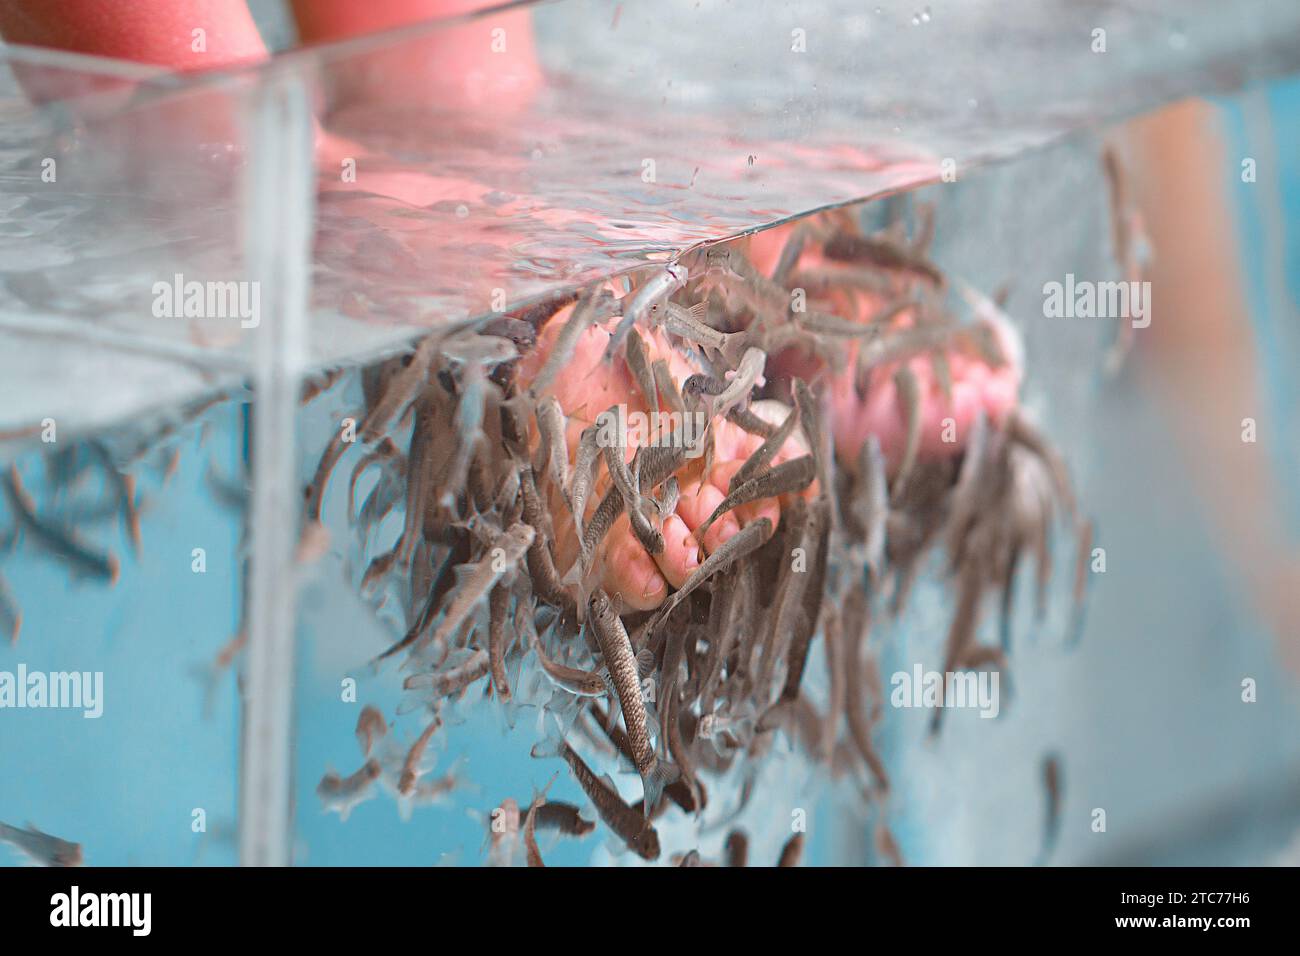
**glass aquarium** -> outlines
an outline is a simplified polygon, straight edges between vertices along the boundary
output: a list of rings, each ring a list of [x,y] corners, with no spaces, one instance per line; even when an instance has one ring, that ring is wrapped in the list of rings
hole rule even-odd
[[[1238,864],[1300,861],[1296,587],[1300,582],[1299,248],[1300,8],[1289,2],[731,2],[520,2],[322,43],[295,42],[287,4],[252,4],[273,54],[257,62],[190,73],[13,43],[0,49],[0,466],[0,844],[0,863],[343,865]]]

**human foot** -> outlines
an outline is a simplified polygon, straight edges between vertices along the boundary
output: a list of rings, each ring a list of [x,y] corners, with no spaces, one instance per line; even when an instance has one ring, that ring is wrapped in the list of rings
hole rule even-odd
[[[619,517],[590,558],[590,580],[633,611],[658,608],[672,589],[680,588],[701,561],[700,546],[708,555],[750,523],[765,517],[777,528],[785,496],[761,498],[717,517],[699,542],[694,535],[726,497],[732,478],[764,440],[722,417],[712,422],[712,457],[698,447],[675,472],[680,495],[658,522],[664,541],[662,551],[652,556],[633,531],[626,512]],[[637,415],[646,415],[646,427],[627,428],[625,461],[631,462],[639,446],[678,441],[670,432],[682,419],[671,414],[674,398],[660,395],[652,408],[623,358],[603,359],[615,324],[613,319],[582,331],[561,374],[539,399],[553,394],[566,416],[565,441],[569,470],[574,467],[583,433],[607,410],[623,408],[624,420],[640,425]],[[664,329],[639,329],[648,364],[662,363],[679,393],[686,381],[704,369],[673,345]],[[519,371],[520,382],[532,382],[549,358],[574,307],[570,304],[558,312],[542,327],[536,349],[525,358]],[[555,522],[555,557],[560,569],[570,568],[580,558],[576,527],[572,520]],[[780,425],[789,411],[781,402],[755,400],[750,410],[770,426]],[[805,438],[796,430],[773,456],[773,466],[809,453]],[[581,508],[587,520],[612,483],[607,469],[598,464],[596,485]],[[553,516],[567,513],[564,494],[551,481],[547,487]],[[541,442],[534,422],[532,441]],[[703,433],[703,423],[686,431]]]

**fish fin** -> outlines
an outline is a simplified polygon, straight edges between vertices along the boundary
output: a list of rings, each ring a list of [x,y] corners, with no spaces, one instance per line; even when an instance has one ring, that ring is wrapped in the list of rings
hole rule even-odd
[[[603,671],[602,678],[606,687],[606,719],[604,729],[607,733],[613,733],[618,724],[618,717],[621,712],[621,708],[613,682],[607,671]]]
[[[643,808],[646,817],[649,818],[654,808],[659,802],[666,786],[674,782],[681,777],[680,769],[673,763],[665,759],[657,757],[654,764],[649,772],[643,780],[644,795]]]
[[[551,757],[562,758],[568,746],[557,721],[549,721],[543,740],[533,745],[530,751],[530,756],[537,758],[544,758]]]
[[[1014,606],[1016,575],[1019,556],[1018,548],[1013,548],[1009,560],[1009,564],[1004,582],[1000,603],[999,620],[999,641],[1001,649],[1004,653],[1009,653],[1011,648],[1012,632],[1011,614]]]
[[[793,711],[794,701],[779,700],[765,711],[758,720],[755,729],[756,734],[781,729],[787,730],[793,744],[794,735],[789,726],[788,719]]]
[[[403,823],[409,823],[413,816],[414,804],[413,794],[408,795],[399,796],[396,801],[399,818]]]
[[[636,657],[638,676],[643,680],[653,674],[656,666],[654,651],[647,647],[637,652]]]

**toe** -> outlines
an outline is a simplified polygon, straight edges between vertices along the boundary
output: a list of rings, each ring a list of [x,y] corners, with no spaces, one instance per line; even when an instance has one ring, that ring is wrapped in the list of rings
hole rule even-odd
[[[725,496],[712,482],[704,482],[683,492],[678,504],[677,513],[692,533],[705,521]],[[710,528],[701,543],[707,553],[711,553],[741,529],[734,514],[728,513],[716,520]]]
[[[601,581],[606,592],[621,599],[623,607],[636,610],[649,610],[659,606],[668,594],[668,585],[655,562],[633,535],[625,513],[613,524],[603,545]]]
[[[699,547],[685,521],[678,514],[671,514],[664,522],[661,530],[664,536],[665,546],[663,552],[655,557],[656,564],[669,585],[675,589],[683,585],[692,571],[699,566]]]

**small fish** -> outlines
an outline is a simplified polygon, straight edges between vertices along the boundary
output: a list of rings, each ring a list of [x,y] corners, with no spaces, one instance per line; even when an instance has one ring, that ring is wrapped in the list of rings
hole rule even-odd
[[[629,332],[637,324],[646,320],[652,307],[683,287],[689,278],[689,270],[681,263],[670,263],[661,271],[644,283],[623,308],[623,316],[610,339],[604,355],[607,363],[617,354]]]
[[[685,462],[688,450],[685,442],[674,438],[663,444],[639,447],[635,460],[637,488],[643,493],[650,491],[666,480]],[[611,487],[601,500],[585,530],[581,545],[588,558],[600,543],[624,508],[624,497],[617,487]]]
[[[443,618],[431,640],[434,645],[444,644],[504,576],[515,568],[533,542],[536,532],[532,527],[522,522],[517,522],[498,537],[496,545],[475,564],[457,587]],[[376,658],[376,662],[389,657],[413,643],[419,636],[419,630],[413,630]],[[483,652],[484,662],[488,655]]]
[[[910,297],[894,303],[886,307],[866,322],[858,322],[831,314],[813,311],[800,314],[798,318],[798,325],[801,329],[814,334],[835,338],[874,338],[882,334],[882,327],[901,312],[915,303]]]
[[[632,762],[632,748],[627,736],[617,721],[617,712],[611,707],[608,712],[603,710],[597,700],[593,699],[588,702],[589,714],[616,749],[628,762]],[[686,813],[694,813],[703,808],[703,803],[697,803],[694,794],[681,777],[664,787],[664,794]],[[640,809],[644,811],[644,800],[640,805]],[[658,808],[652,808],[652,815]]]
[[[456,409],[456,442],[455,449],[446,473],[440,504],[449,509],[454,502],[454,497],[465,484],[465,478],[482,432],[486,408],[488,390],[493,388],[483,368],[477,365],[470,365],[465,368],[460,384],[459,399]]]
[[[405,567],[411,559],[416,542],[422,532],[426,515],[448,466],[448,461],[443,430],[447,423],[444,408],[444,392],[439,384],[430,385],[421,392],[412,406],[414,415],[407,464],[405,492],[405,512],[401,534],[393,550],[395,563]]]
[[[566,495],[569,484],[569,462],[565,439],[565,429],[567,418],[559,402],[552,396],[548,396],[537,403],[536,418],[540,435],[539,460],[535,467],[538,474],[547,474],[553,487],[562,495]]]
[[[116,584],[120,573],[120,563],[112,553],[99,554],[80,542],[72,531],[49,524],[36,513],[34,501],[24,487],[16,466],[11,466],[5,478],[4,487],[18,524],[30,534],[34,540],[52,554],[67,563],[76,574],[108,581],[110,585]]]
[[[735,424],[747,433],[757,435],[766,439],[775,434],[777,426],[764,420],[748,409],[733,408],[726,413],[727,420]]]
[[[959,293],[972,309],[973,321],[961,328],[957,340],[968,352],[972,351],[987,366],[996,369],[1009,363],[1016,367],[1023,367],[1024,357],[1022,339],[1013,322],[998,302],[981,291],[959,280],[957,286]]]
[[[751,579],[747,574],[728,572],[714,587],[714,595],[710,605],[709,644],[707,655],[701,664],[697,698],[699,713],[711,717],[716,694],[726,662],[730,659],[737,637],[735,624],[742,601],[747,600],[747,586]],[[704,717],[696,724],[696,737],[700,735]]]
[[[786,645],[794,634],[803,605],[803,592],[810,576],[808,567],[797,568],[794,562],[782,559],[773,588],[769,611],[764,620],[759,667],[750,696],[766,700],[777,660],[785,654]],[[813,518],[808,502],[797,500],[782,514],[782,527],[785,531],[780,553],[795,553],[799,548],[816,562],[816,553],[812,551],[814,534]],[[759,731],[774,729],[778,723],[774,718],[790,713],[790,708],[772,707],[759,722]]]
[[[776,266],[773,271],[772,279],[774,283],[784,285],[797,265],[803,254],[810,231],[797,225],[791,231],[779,254]]]
[[[0,822],[0,843],[7,843],[19,851],[36,864],[49,867],[71,867],[83,865],[84,861],[81,845],[60,839],[40,831],[29,823],[27,829],[21,829]]]
[[[638,449],[636,463],[639,490],[643,492],[651,491],[667,481],[684,463],[688,450],[686,443],[675,434],[666,443],[650,446],[643,446]]]
[[[887,518],[889,509],[888,486],[883,454],[877,436],[871,435],[863,444],[859,452],[854,490],[850,506],[863,534],[861,554],[874,582],[878,582],[882,576],[885,554]]]
[[[868,671],[862,663],[862,650],[870,625],[870,606],[866,589],[854,588],[847,594],[841,620],[841,631],[844,641],[843,658],[845,662],[845,714],[852,742],[882,791],[888,792],[890,784],[885,766],[875,750],[872,739],[872,722],[866,711],[866,704],[869,693]]]
[[[545,864],[536,841],[535,831],[536,823],[537,804],[536,798],[529,808],[524,825],[524,840],[527,866],[531,868],[544,868]]]
[[[845,708],[845,687],[842,634],[840,628],[839,610],[832,604],[825,608],[822,615],[823,653],[827,674],[827,708],[821,731],[821,744],[819,755],[824,764],[832,767],[839,735],[840,724]]]
[[[662,554],[665,544],[662,533],[651,525],[645,514],[645,508],[637,477],[633,476],[625,459],[625,448],[621,436],[618,442],[605,446],[603,450],[606,466],[615,486],[623,499],[623,509],[627,512],[632,530],[640,542],[651,555]]]
[[[540,792],[536,792],[529,806],[524,825],[524,841],[527,866],[534,868],[544,868],[545,864],[541,856],[535,835],[538,811],[540,806],[545,803],[545,796],[555,778],[554,775],[551,780]]]
[[[962,330],[959,326],[946,322],[934,322],[900,329],[863,344],[859,350],[857,358],[856,375],[859,382],[866,382],[869,374],[876,367],[911,359],[936,349],[946,349]]]
[[[374,795],[372,785],[381,775],[381,766],[378,760],[370,757],[359,771],[343,779],[338,773],[330,771],[323,776],[316,789],[317,794],[325,805],[326,811],[338,812],[342,820],[346,820],[355,806]]]
[[[581,837],[595,830],[595,824],[583,818],[578,807],[564,802],[548,801],[536,806],[536,827],[546,830],[554,830],[569,836]]]
[[[660,358],[653,362],[651,369],[658,393],[669,412],[683,415],[687,409],[682,396],[676,385],[667,360]]]
[[[859,290],[878,295],[887,295],[893,291],[894,283],[891,276],[876,269],[856,267],[841,263],[833,267],[821,267],[805,266],[791,272],[785,283],[790,289],[803,288],[809,299],[823,299],[837,292],[845,290]]]
[[[610,296],[606,290],[590,291],[581,297],[558,335],[545,362],[534,378],[528,392],[534,400],[546,395],[559,373],[570,361],[582,334],[609,309]]]
[[[741,505],[763,499],[803,490],[811,484],[815,477],[815,462],[812,455],[806,455],[789,460],[749,480],[729,493],[710,515],[697,529],[693,536],[701,542],[715,521],[723,515]]]
[[[347,370],[342,367],[337,367],[325,370],[320,374],[305,380],[302,386],[299,399],[300,405],[307,405],[317,397],[332,388],[342,377]]]
[[[739,734],[744,732],[752,722],[750,718],[733,715],[710,713],[701,717],[697,725],[696,736],[700,739],[711,740],[727,734]]]
[[[716,397],[726,391],[729,383],[725,380],[705,373],[697,373],[689,376],[683,384],[682,391],[683,397],[694,402],[700,396]]]
[[[531,636],[533,648],[546,674],[561,687],[580,697],[597,697],[608,693],[609,687],[604,677],[599,673],[566,666],[558,663],[547,656],[541,644],[540,638],[534,629]]]
[[[577,617],[574,599],[564,585],[556,568],[549,542],[541,529],[547,516],[537,491],[531,466],[525,464],[520,467],[518,479],[522,504],[522,520],[535,530],[535,536],[526,553],[527,567],[535,595],[560,610],[565,617],[572,619]]]
[[[663,327],[672,334],[700,345],[729,367],[734,366],[739,356],[739,350],[743,349],[748,336],[746,332],[724,333],[707,324],[704,320],[707,310],[707,301],[702,301],[688,308],[669,302],[665,304]]]
[[[874,837],[877,852],[890,866],[901,867],[905,865],[899,848],[890,830],[882,820],[876,827]]]
[[[1082,521],[1076,526],[1077,544],[1075,574],[1073,586],[1073,599],[1074,603],[1069,640],[1071,644],[1077,643],[1082,636],[1084,620],[1084,611],[1089,580],[1089,563],[1092,557],[1094,529],[1092,521]]]
[[[0,636],[7,635],[11,645],[16,645],[22,626],[23,616],[21,608],[18,604],[4,577],[0,574]]]
[[[1048,469],[1057,495],[1061,500],[1068,513],[1077,516],[1077,505],[1069,475],[1069,471],[1064,461],[1037,426],[1032,423],[1021,410],[1009,413],[1006,419],[1006,429],[1010,437],[1017,443],[1033,453]]]
[[[505,666],[506,629],[508,624],[511,595],[509,588],[503,583],[498,583],[489,594],[489,655],[493,689],[501,702],[508,702],[511,698],[511,692]]]
[[[514,313],[523,322],[535,330],[539,329],[557,313],[562,308],[578,300],[581,296],[580,290],[566,290],[549,296],[533,305]]]
[[[367,704],[363,709],[358,719],[355,731],[355,735],[364,757],[369,757],[373,751],[375,743],[388,733],[388,726],[385,719],[379,709]]]
[[[726,861],[728,867],[747,867],[749,841],[747,835],[741,830],[737,829],[731,831],[727,836],[725,845]]]
[[[751,553],[767,541],[771,536],[773,529],[771,520],[764,517],[747,525],[721,545],[696,568],[678,590],[674,592],[659,610],[651,621],[650,632],[654,631],[685,598],[713,575]]]
[[[624,357],[628,368],[649,410],[654,411],[659,410],[659,392],[644,342],[634,327],[628,334]]]
[[[798,407],[790,409],[785,419],[772,435],[767,438],[745,462],[732,478],[728,487],[728,492],[733,492],[768,466],[773,458],[786,443],[798,421]]]
[[[667,751],[678,769],[679,775],[677,782],[684,783],[691,795],[691,802],[702,811],[707,801],[702,783],[698,779],[691,753],[682,736],[679,708],[680,704],[676,688],[674,684],[670,689],[666,688],[658,697],[661,714],[662,731],[667,743]]]
[[[455,766],[449,772],[438,777],[419,781],[410,795],[398,800],[399,817],[404,821],[409,821],[414,809],[419,806],[426,806],[440,802],[449,794],[456,790],[461,781],[461,772]],[[456,762],[458,766],[463,762],[463,758]]]
[[[823,426],[823,419],[820,402],[808,384],[801,379],[795,379],[793,389],[795,404],[800,413],[800,425],[816,464],[816,473],[822,495],[828,495],[833,486],[829,466],[834,457],[829,447],[830,441],[829,430]]]
[[[441,355],[450,361],[463,366],[475,365],[485,368],[489,368],[515,360],[519,356],[518,348],[510,339],[495,335],[478,333],[457,336],[444,341],[440,350]]]
[[[700,290],[706,292],[720,285],[729,304],[736,302],[751,309],[760,322],[773,322],[789,314],[790,297],[786,290],[761,273],[740,249],[732,245],[715,245],[703,249],[704,269]]]
[[[660,521],[665,520],[674,513],[680,500],[680,484],[675,476],[663,483],[659,496],[653,499],[655,503]]]
[[[957,600],[945,645],[945,662],[942,673],[953,673],[973,645],[980,615],[981,599],[983,595],[985,570],[979,566],[979,559],[972,558],[964,561],[959,574]],[[945,708],[941,703],[933,712],[930,724],[931,736],[938,734]]]
[[[885,238],[840,234],[831,238],[822,249],[828,259],[839,261],[864,261],[876,267],[913,273],[938,286],[945,284],[943,274],[935,265],[909,248]]]
[[[916,212],[917,223],[913,226],[913,235],[910,245],[912,252],[917,255],[924,256],[928,251],[933,241],[935,233],[935,208],[934,203],[919,203]]]
[[[378,440],[389,430],[393,421],[404,408],[414,400],[427,381],[429,370],[440,344],[441,335],[428,335],[418,343],[409,363],[394,374],[377,402],[366,416],[359,429],[359,435],[364,442],[372,443]]]
[[[412,674],[406,678],[403,685],[405,690],[427,690],[435,700],[454,695],[488,674],[490,670],[490,660],[488,652],[480,649],[474,651],[463,663],[440,671]]]
[[[713,415],[725,415],[731,408],[747,403],[750,394],[756,386],[760,385],[767,358],[766,353],[761,349],[749,346],[742,357],[733,377],[725,390],[713,400]]]
[[[622,621],[608,597],[602,590],[597,589],[592,595],[589,604],[590,622],[619,700],[635,766],[644,783],[646,815],[658,801],[665,784],[676,778],[679,772],[673,764],[660,760],[651,742],[637,659]]]
[[[808,654],[824,604],[824,591],[831,525],[829,499],[823,496],[811,503],[801,545],[812,560],[807,571],[798,575],[801,580],[799,588],[793,589],[790,598],[792,603],[788,626],[791,636],[787,654],[785,682],[779,700],[782,705],[793,705],[799,698],[800,685],[806,666]],[[778,612],[778,627],[784,627],[786,615]],[[784,599],[780,611],[786,610]]]
[[[1042,847],[1036,865],[1045,865],[1053,852],[1059,836],[1061,817],[1062,777],[1059,757],[1055,754],[1048,754],[1044,759],[1042,765],[1045,799],[1044,834]]]
[[[796,867],[800,865],[802,858],[805,838],[803,833],[796,833],[784,845],[779,858],[777,867]]]
[[[389,462],[399,463],[400,470],[405,471],[405,458],[396,444],[390,437],[385,436],[377,446],[359,459],[352,472],[349,484],[347,502],[349,515],[355,514],[355,496],[358,480],[369,466],[377,463],[382,465]]]
[[[915,374],[908,365],[902,365],[896,371],[894,377],[895,386],[903,408],[906,433],[904,451],[895,480],[892,496],[895,504],[902,500],[902,496],[915,464],[920,444],[921,432],[921,400],[920,387]]]
[[[398,789],[399,796],[411,796],[415,791],[418,779],[422,775],[419,766],[422,760],[428,744],[433,735],[443,724],[440,716],[435,715],[433,719],[417,739],[408,752],[404,762],[399,780]]]
[[[557,756],[565,760],[583,790],[592,801],[600,817],[629,848],[648,861],[657,860],[661,851],[657,832],[646,814],[626,804],[611,783],[596,776],[581,758],[562,737],[553,737],[549,742],[532,748],[534,757]]]
[[[133,553],[138,556],[141,542],[140,510],[136,500],[137,481],[135,476],[121,471],[109,450],[100,441],[91,442],[91,447],[99,458],[104,468],[108,482],[114,486],[120,506],[121,516],[130,540]]]
[[[585,542],[584,524],[587,501],[594,484],[596,469],[600,452],[598,444],[599,428],[593,424],[581,433],[568,495],[579,543]]]

